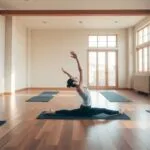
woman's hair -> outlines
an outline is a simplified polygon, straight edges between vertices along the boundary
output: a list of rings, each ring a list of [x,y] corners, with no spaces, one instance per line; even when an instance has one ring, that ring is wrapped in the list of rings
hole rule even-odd
[[[70,87],[68,88],[72,87],[76,87],[76,84],[74,84],[74,80],[70,78],[70,79],[67,80],[67,87]]]

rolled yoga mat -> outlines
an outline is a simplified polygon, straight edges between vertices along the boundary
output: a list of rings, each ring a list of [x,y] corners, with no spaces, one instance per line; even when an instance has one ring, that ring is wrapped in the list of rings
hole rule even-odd
[[[89,116],[69,116],[71,115],[67,116],[69,115],[55,114],[56,113],[52,114],[45,114],[45,111],[44,111],[36,118],[39,119],[52,119],[67,120],[92,120],[97,119],[112,120],[130,120],[130,118],[125,114],[109,115],[104,114],[102,113],[97,115]]]
[[[129,99],[114,92],[110,91],[102,91],[104,92],[100,92],[105,98],[111,102],[131,102]]]

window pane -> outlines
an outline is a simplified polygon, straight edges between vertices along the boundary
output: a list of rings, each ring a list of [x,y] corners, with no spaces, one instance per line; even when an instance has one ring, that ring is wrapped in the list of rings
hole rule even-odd
[[[96,52],[89,52],[89,85],[92,86],[96,86]]]
[[[148,53],[147,52],[148,48],[146,48],[148,47],[144,48],[144,53],[143,51],[144,55],[144,59],[143,57],[144,61],[143,59],[144,63],[144,69],[143,67],[144,71],[148,71],[148,62],[147,57],[148,59]]]
[[[139,44],[142,44],[142,38],[143,37],[139,38]]]
[[[107,36],[98,36],[98,42],[106,42],[107,40]]]
[[[108,47],[116,47],[116,42],[109,42],[108,40]]]
[[[143,38],[143,42],[147,42],[148,40],[148,35],[145,35]]]
[[[148,40],[148,27],[145,27],[143,30],[143,42],[147,42]]]
[[[94,42],[92,41],[97,42],[97,36],[89,36],[89,42],[91,41]]]
[[[116,36],[108,36],[108,42],[116,42]]]
[[[138,35],[139,43],[140,44],[142,44],[142,30],[140,30]]]
[[[143,36],[148,35],[148,27],[146,27],[144,28],[144,32]]]
[[[114,52],[108,52],[108,62],[109,60],[108,67],[108,85],[111,86],[116,86],[116,53]]]
[[[106,69],[105,71],[106,67],[105,60],[105,54],[107,53],[103,52],[98,52],[98,69],[99,77],[98,86],[106,86],[106,75],[105,73]]]
[[[148,41],[150,41],[150,25],[148,28]]]
[[[149,52],[148,56],[149,55],[148,60],[149,64],[148,62],[149,66],[148,67],[150,72],[150,46],[149,49],[148,54]]]
[[[140,30],[139,33],[139,37],[142,37],[142,30]]]
[[[142,69],[142,50],[141,48],[138,52],[138,58],[139,62],[138,60],[139,66],[139,70],[141,73]]]
[[[107,42],[106,41],[104,42],[98,42],[98,47],[107,47]]]
[[[91,42],[93,41],[89,42],[89,47],[97,47],[97,42],[93,42],[95,41]]]

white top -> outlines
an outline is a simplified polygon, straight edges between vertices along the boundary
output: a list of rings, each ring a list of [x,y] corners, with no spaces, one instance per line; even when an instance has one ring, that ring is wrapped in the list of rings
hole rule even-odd
[[[91,106],[91,99],[90,90],[89,92],[88,88],[84,87],[83,89],[84,93],[79,93],[79,94],[82,98],[83,102],[82,103],[83,106]]]

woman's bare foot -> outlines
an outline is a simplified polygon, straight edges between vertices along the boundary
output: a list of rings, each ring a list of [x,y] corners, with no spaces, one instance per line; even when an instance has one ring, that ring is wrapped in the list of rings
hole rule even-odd
[[[42,112],[45,114],[54,114],[55,112],[55,110],[54,109],[50,109],[47,111]]]
[[[124,114],[124,110],[123,109],[119,109],[119,114]]]
[[[49,113],[55,113],[55,110],[53,109],[49,109]]]

